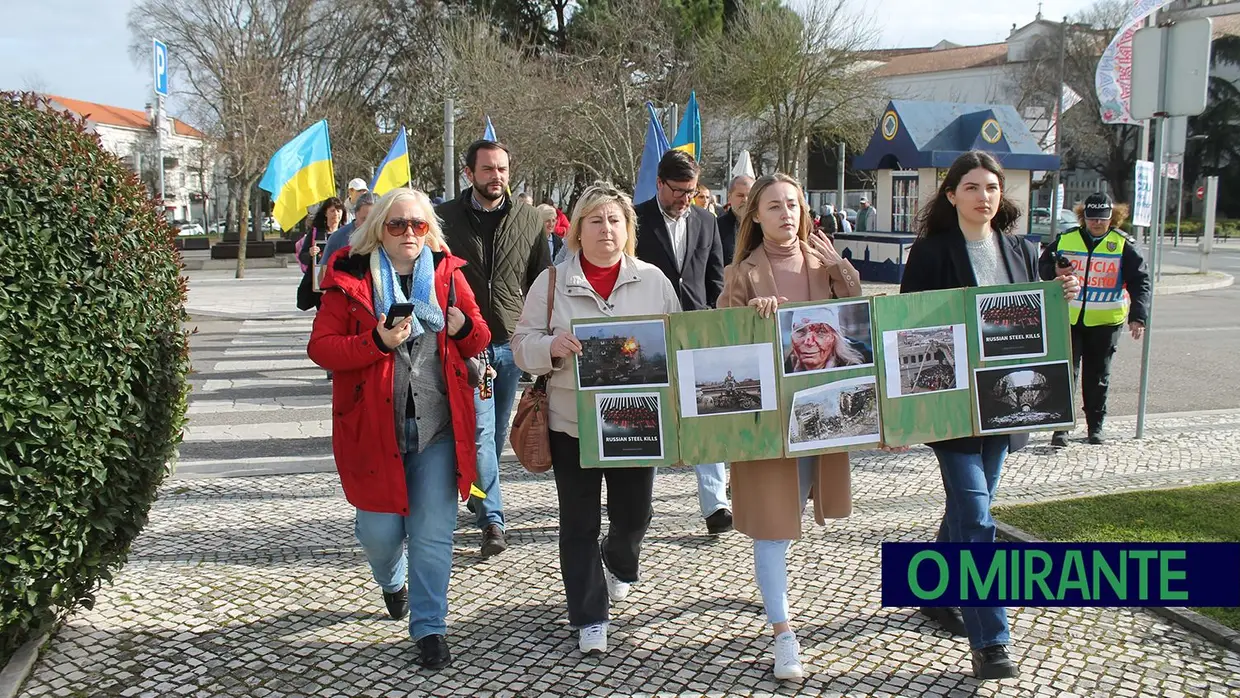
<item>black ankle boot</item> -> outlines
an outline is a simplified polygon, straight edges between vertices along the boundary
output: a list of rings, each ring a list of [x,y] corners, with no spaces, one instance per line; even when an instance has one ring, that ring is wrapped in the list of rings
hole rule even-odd
[[[408,603],[408,593],[407,586],[403,586],[399,591],[390,593],[384,591],[383,595],[385,604],[390,617],[394,620],[399,620],[405,618],[409,612]]]
[[[418,640],[417,645],[419,652],[416,662],[424,668],[435,670],[444,668],[451,663],[451,655],[445,637],[441,635],[429,635]]]
[[[1008,654],[1006,646],[1000,645],[995,645],[978,650],[972,650],[972,667],[975,678],[980,680],[1014,678],[1019,678],[1019,670],[1016,664]]]

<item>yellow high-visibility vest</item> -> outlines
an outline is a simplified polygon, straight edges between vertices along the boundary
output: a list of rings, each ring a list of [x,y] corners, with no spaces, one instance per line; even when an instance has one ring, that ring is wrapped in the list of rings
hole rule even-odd
[[[1065,233],[1059,238],[1058,251],[1070,260],[1081,287],[1075,299],[1069,301],[1070,322],[1075,325],[1083,312],[1085,326],[1111,326],[1124,324],[1128,310],[1128,299],[1124,289],[1122,271],[1122,258],[1127,238],[1117,230],[1110,230],[1091,252],[1086,244],[1080,228]]]

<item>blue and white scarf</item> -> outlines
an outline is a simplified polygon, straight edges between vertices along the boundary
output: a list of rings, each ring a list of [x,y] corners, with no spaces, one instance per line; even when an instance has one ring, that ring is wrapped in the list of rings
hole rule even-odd
[[[415,261],[411,297],[406,297],[399,278],[383,248],[379,247],[371,256],[370,265],[376,315],[387,314],[394,303],[413,303],[414,310],[409,341],[423,334],[425,330],[423,324],[436,334],[445,328],[445,317],[434,296],[434,267],[433,254],[424,246]]]

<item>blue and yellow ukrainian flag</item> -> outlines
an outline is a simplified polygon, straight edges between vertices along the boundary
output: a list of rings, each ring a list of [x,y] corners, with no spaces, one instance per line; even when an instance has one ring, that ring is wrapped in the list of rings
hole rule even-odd
[[[402,124],[399,132],[385,158],[379,166],[374,179],[370,186],[370,191],[377,196],[381,196],[391,190],[411,184],[409,152],[407,147],[406,130]]]
[[[493,142],[498,142],[492,123],[488,115],[484,115],[485,123],[484,133],[482,137],[482,140]]]
[[[289,230],[307,214],[307,208],[336,194],[327,120],[321,120],[308,128],[278,150],[269,162],[265,173],[258,186],[272,195],[274,206],[273,214],[282,230]]]
[[[646,106],[648,113],[648,126],[643,150],[639,163],[639,168],[635,181],[633,204],[640,204],[654,197],[657,193],[657,169],[659,162],[670,146],[669,145],[652,103],[647,102]]]
[[[690,100],[686,106],[675,137],[669,146],[674,150],[683,150],[692,156],[696,161],[701,161],[702,155],[702,138],[700,114],[695,92],[691,92]]]

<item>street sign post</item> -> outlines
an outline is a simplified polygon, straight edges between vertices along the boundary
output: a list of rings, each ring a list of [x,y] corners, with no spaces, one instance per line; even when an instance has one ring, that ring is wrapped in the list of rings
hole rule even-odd
[[[1196,197],[1199,201],[1204,200],[1205,195],[1206,191],[1204,186],[1199,186],[1196,191]]]
[[[1131,111],[1134,118],[1141,119],[1198,115],[1204,110],[1207,103],[1210,55],[1212,39],[1212,22],[1208,17],[1139,30],[1133,37]]]
[[[154,92],[162,97],[168,97],[168,54],[166,45],[162,42],[158,40],[153,40]]]
[[[1151,119],[1155,130],[1153,162],[1149,172],[1151,183],[1157,172],[1158,186],[1152,186],[1150,266],[1155,272],[1147,308],[1142,356],[1135,438],[1143,438],[1148,391],[1155,295],[1160,259],[1161,240],[1164,234],[1166,213],[1165,179],[1162,175],[1168,149],[1171,118],[1199,115],[1206,108],[1212,38],[1212,21],[1208,18],[1198,18],[1140,30],[1134,35],[1132,43],[1131,114],[1135,119]],[[1138,176],[1142,168],[1138,163]]]
[[[154,127],[156,138],[158,182],[160,203],[166,213],[165,198],[163,139],[164,122],[163,113],[163,100],[168,94],[168,54],[166,44],[153,38],[153,85],[156,98]]]

